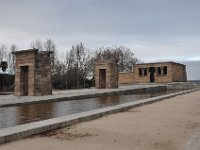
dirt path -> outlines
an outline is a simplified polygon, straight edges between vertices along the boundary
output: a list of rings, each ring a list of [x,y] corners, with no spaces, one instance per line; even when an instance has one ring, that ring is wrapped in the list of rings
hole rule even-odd
[[[200,91],[184,95],[179,96],[164,101],[144,106],[120,113],[111,115],[95,120],[78,124],[64,129],[48,133],[19,141],[1,145],[0,150],[9,150],[13,149],[18,150],[67,150],[100,150],[104,149],[111,150],[177,150],[183,150],[185,145],[188,141],[193,133],[200,127]]]

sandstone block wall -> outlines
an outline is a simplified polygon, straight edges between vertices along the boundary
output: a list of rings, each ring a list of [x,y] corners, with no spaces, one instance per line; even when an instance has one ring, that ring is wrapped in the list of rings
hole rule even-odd
[[[132,72],[126,72],[128,73],[124,72],[119,72],[119,84],[133,84],[134,82],[134,73]]]
[[[158,63],[152,63],[138,64],[134,65],[134,69],[133,67],[134,73],[133,71],[134,77],[133,76],[134,83],[150,83],[150,74],[149,70],[151,67],[155,68],[154,76],[155,80],[154,82],[157,83],[163,83],[176,82],[180,81],[182,82],[187,81],[187,76],[186,69],[185,65],[173,62],[162,62]],[[146,74],[144,73],[145,68],[146,70]],[[165,72],[164,69],[164,68],[167,68]],[[142,71],[142,75],[141,73]]]
[[[27,95],[33,96],[36,95],[47,95],[52,94],[52,84],[51,77],[50,56],[51,52],[44,51],[40,52],[36,49],[31,49],[27,50],[17,51],[13,53],[16,57],[15,74],[15,89],[14,94],[18,96]]]
[[[187,77],[186,68],[185,66],[177,65],[178,64],[173,64],[173,68],[172,66],[173,70],[173,82],[178,82],[187,81]]]
[[[50,54],[48,52],[44,51],[43,51],[39,53],[38,53],[36,58],[37,64],[36,62],[35,74],[35,78],[36,82],[35,87],[35,94],[38,95],[48,95],[52,94],[52,87],[51,70],[51,63]]]
[[[95,65],[95,86],[97,89],[106,88],[118,88],[118,66],[116,62],[112,61],[99,61],[101,62],[96,62]]]
[[[173,62],[160,62],[158,63],[150,63],[138,64],[134,65],[133,70],[133,72],[120,72],[118,73],[119,77],[119,84],[124,84],[145,83],[149,83],[151,82],[150,78],[151,78],[150,68],[152,68],[152,66],[155,70],[153,74],[154,78],[154,83],[163,83],[178,82],[182,82],[187,81],[187,79],[186,66],[182,64]],[[96,81],[98,82],[99,79]],[[96,77],[99,78],[98,76]]]

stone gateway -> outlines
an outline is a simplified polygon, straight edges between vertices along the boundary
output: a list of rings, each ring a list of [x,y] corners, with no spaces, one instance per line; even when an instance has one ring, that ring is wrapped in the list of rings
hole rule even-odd
[[[117,62],[113,61],[97,61],[95,64],[95,86],[97,89],[112,88],[118,88],[118,66]]]
[[[30,49],[26,50],[16,51],[12,53],[16,56],[15,73],[15,86],[14,95],[19,96],[27,95],[31,96],[42,95],[48,95],[52,94],[52,89],[51,68],[51,60],[50,56],[52,52],[50,51],[40,51],[40,52],[36,49]]]

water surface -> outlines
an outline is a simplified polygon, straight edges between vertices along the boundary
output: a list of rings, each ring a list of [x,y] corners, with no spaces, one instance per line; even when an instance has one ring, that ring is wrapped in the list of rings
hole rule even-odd
[[[155,92],[150,92],[133,94],[121,95],[109,96],[105,96],[94,98],[75,100],[56,102],[52,102],[36,104],[32,104],[15,106],[4,107],[0,107],[0,128],[2,128],[9,127],[32,122],[37,121],[53,118],[71,114],[83,112],[85,111],[97,109],[120,104],[136,101],[148,98],[175,92],[176,91],[153,91]]]

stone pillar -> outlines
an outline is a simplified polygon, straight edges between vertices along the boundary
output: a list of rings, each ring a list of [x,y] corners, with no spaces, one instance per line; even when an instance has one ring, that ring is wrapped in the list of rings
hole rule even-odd
[[[52,87],[51,74],[51,70],[50,63],[51,65],[50,54],[53,52],[45,51],[40,52],[36,49],[29,49],[27,50],[16,51],[12,53],[16,56],[15,71],[15,86],[14,95],[18,96],[27,95],[31,96],[40,95],[48,95],[52,94]]]
[[[97,61],[95,64],[95,86],[97,89],[108,88],[118,88],[118,66],[116,62],[114,61]]]

